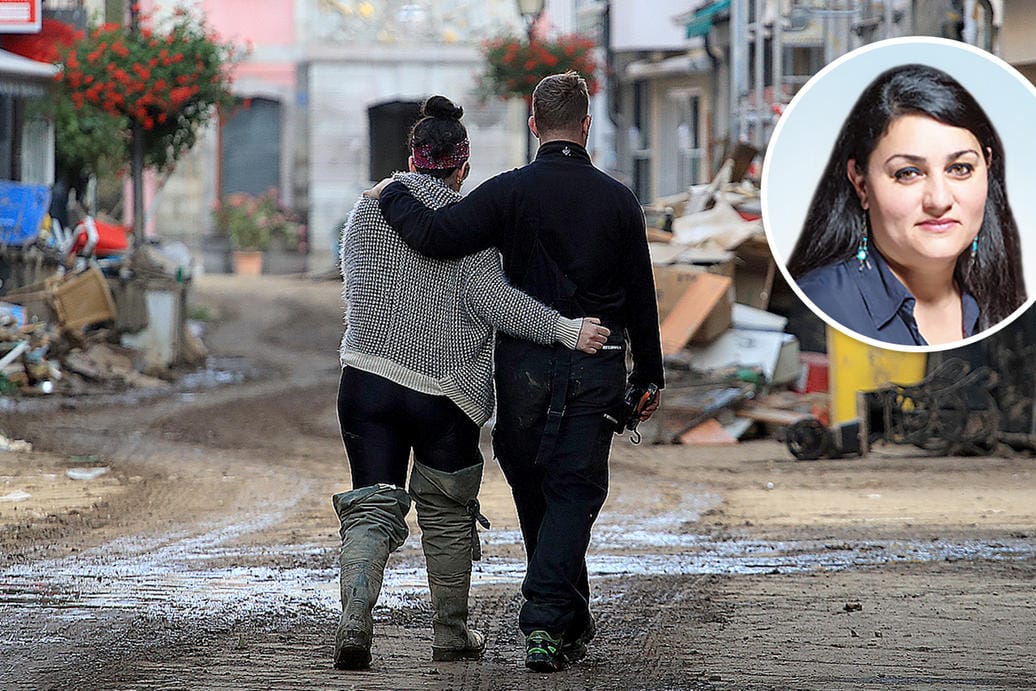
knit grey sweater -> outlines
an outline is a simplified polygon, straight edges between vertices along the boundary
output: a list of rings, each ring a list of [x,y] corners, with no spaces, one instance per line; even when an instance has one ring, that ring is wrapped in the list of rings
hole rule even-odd
[[[403,386],[426,394],[446,395],[479,425],[487,421],[494,411],[493,366],[494,326],[514,336],[546,345],[556,341],[575,349],[582,320],[570,320],[506,283],[497,250],[490,249],[455,260],[441,260],[424,257],[409,249],[382,217],[377,201],[362,196],[356,203],[344,227],[340,245],[346,328],[340,351],[342,363],[389,379]],[[407,173],[395,175],[426,206],[437,209],[461,197],[438,179],[421,174]]]

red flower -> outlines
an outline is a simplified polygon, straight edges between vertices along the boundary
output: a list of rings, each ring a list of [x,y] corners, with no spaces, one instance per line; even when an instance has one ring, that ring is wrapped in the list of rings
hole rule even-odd
[[[81,119],[90,116],[118,116],[118,121],[100,127],[112,141],[112,128],[121,129],[128,121],[155,133],[146,144],[145,159],[147,165],[162,168],[172,164],[195,140],[193,133],[217,112],[212,106],[229,102],[229,74],[222,69],[225,62],[233,58],[233,46],[214,44],[209,40],[204,21],[196,22],[188,11],[182,9],[163,18],[161,28],[152,28],[148,13],[138,13],[139,31],[133,31],[126,25],[108,24],[94,28],[78,42],[69,46],[63,72],[55,90],[55,96],[80,109],[73,121],[55,119],[56,129],[73,127],[77,135],[66,139],[71,142],[82,140],[87,158],[100,147],[87,145]],[[64,153],[56,151],[60,166]]]
[[[188,101],[191,97],[192,93],[190,89],[186,87],[174,87],[170,92],[169,97],[174,108],[178,108]]]
[[[554,39],[533,37],[531,41],[510,37],[488,39],[482,43],[486,64],[481,81],[491,92],[503,97],[528,97],[530,89],[544,77],[548,75],[573,69],[583,75],[587,80],[589,90],[593,93],[599,88],[595,78],[596,65],[591,52],[595,45],[593,41],[575,36],[564,36]]]

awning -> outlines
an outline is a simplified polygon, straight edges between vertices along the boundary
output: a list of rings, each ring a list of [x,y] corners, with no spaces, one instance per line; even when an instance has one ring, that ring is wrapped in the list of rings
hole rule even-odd
[[[49,83],[60,70],[56,66],[35,61],[14,54],[4,50],[0,50],[0,94],[19,97],[36,96],[41,96],[45,94]]]
[[[721,18],[720,15],[728,10],[731,0],[715,0],[709,4],[697,9],[691,17],[686,25],[686,37],[688,38],[707,35],[715,21]]]
[[[671,57],[660,61],[638,60],[631,63],[625,69],[625,79],[637,80],[668,76],[710,72],[713,68],[712,62],[703,50],[691,50],[688,54]]]
[[[44,63],[51,64],[60,62],[61,55],[64,49],[73,45],[82,38],[83,32],[71,24],[50,18],[43,18],[40,31],[36,33],[10,34],[0,36],[0,48],[29,59]]]

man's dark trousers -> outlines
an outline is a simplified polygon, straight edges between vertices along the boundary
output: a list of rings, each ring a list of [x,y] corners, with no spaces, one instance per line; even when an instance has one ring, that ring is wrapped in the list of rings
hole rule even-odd
[[[522,590],[526,600],[519,616],[519,626],[526,635],[539,629],[571,639],[580,635],[589,623],[589,585],[585,558],[592,528],[608,492],[608,459],[614,429],[604,414],[614,415],[621,402],[626,380],[624,343],[614,329],[610,348],[594,355],[541,346],[499,335],[496,352],[497,420],[493,434],[494,452],[512,489],[527,552],[528,566]],[[558,387],[566,395],[555,439],[551,443],[547,412],[553,398],[558,404]],[[548,437],[548,447],[541,449],[543,436]]]

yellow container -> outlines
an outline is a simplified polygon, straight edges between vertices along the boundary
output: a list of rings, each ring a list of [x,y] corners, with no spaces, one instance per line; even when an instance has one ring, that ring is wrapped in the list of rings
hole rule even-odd
[[[877,389],[889,384],[910,385],[920,382],[925,376],[927,357],[925,353],[893,351],[875,347],[849,337],[831,327],[827,327],[828,369],[832,426],[857,419],[857,392]]]

